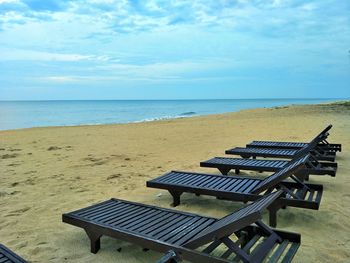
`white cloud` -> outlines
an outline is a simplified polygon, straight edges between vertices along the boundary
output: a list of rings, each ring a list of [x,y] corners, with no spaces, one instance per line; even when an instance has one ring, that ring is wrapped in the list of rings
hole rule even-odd
[[[68,76],[51,76],[47,77],[40,78],[38,79],[51,82],[62,83],[73,82],[77,81],[77,78],[76,77]]]
[[[0,0],[0,4],[11,3],[18,3],[21,1],[17,0]]]
[[[24,61],[28,60],[33,61],[65,61],[69,62],[85,60],[90,60],[94,58],[93,56],[89,56],[77,54],[65,54],[45,52],[35,51],[30,50],[12,49],[8,49],[2,48],[4,49],[0,49],[0,61]],[[102,57],[100,57],[104,60],[106,59]],[[99,59],[99,57],[96,58]]]
[[[305,3],[307,4],[303,4],[300,8],[303,10],[308,11],[312,11],[316,9],[317,7],[318,6],[314,3]]]

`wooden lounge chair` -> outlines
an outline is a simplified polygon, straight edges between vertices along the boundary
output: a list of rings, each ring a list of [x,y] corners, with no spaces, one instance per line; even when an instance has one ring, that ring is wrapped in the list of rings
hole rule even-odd
[[[205,161],[200,162],[200,167],[217,168],[223,175],[227,175],[229,171],[234,170],[236,174],[240,174],[240,170],[262,171],[271,172],[275,172],[280,170],[287,166],[291,161],[283,160],[273,160],[234,158],[221,157],[215,157]],[[310,175],[329,175],[335,178],[337,169],[337,163],[329,162],[325,162],[319,161],[311,154],[309,158],[305,164],[305,169],[301,170],[297,176],[298,178],[308,180]]]
[[[330,125],[325,130],[316,137],[305,147],[301,149],[290,149],[268,148],[250,148],[236,147],[225,151],[226,154],[239,155],[244,158],[251,158],[256,159],[256,157],[281,158],[292,159],[301,154],[306,147],[314,155],[317,160],[321,160],[333,162],[335,161],[335,156],[336,156],[334,151],[326,151],[319,147],[318,148],[318,144],[328,136],[328,131],[332,126]]]
[[[297,160],[281,170],[263,179],[258,179],[250,177],[236,176],[226,176],[211,174],[195,173],[189,172],[173,171],[164,175],[146,182],[148,187],[164,189],[169,191],[173,198],[173,206],[180,205],[180,197],[182,193],[186,192],[198,195],[207,195],[214,196],[220,199],[245,202],[257,200],[262,196],[282,188],[286,193],[277,200],[274,205],[269,207],[269,224],[274,227],[277,225],[277,211],[287,206],[318,210],[321,200],[324,186],[315,184],[305,184],[295,177],[294,174],[301,170],[305,164],[307,156],[300,159]],[[291,178],[296,182],[282,181],[287,178]]]
[[[245,146],[248,148],[266,148],[277,149],[275,148],[282,149],[293,149],[297,150],[305,147],[310,143],[296,142],[290,142],[270,141],[253,141]],[[342,148],[341,144],[334,144],[330,143],[327,141],[327,137],[326,137],[321,141],[319,142],[317,146],[326,151],[335,152],[341,152]],[[329,125],[326,129],[321,132],[320,134],[326,134],[332,126],[333,125]]]
[[[252,157],[254,159],[257,157],[271,158],[275,158],[292,159],[293,158],[295,154],[297,154],[298,150],[287,149],[283,149],[253,148],[247,148],[235,147],[237,148],[230,149],[225,151],[226,154],[237,155],[239,155],[244,158],[248,158]],[[316,154],[316,158],[319,160],[334,162],[335,160],[335,155],[331,152],[326,152],[322,151],[322,152],[317,151]]]
[[[27,261],[22,258],[6,247],[4,245],[0,244],[0,263],[27,263]]]
[[[236,174],[239,174],[240,170],[252,170],[261,172],[264,171],[270,171],[275,172],[287,166],[290,161],[280,160],[244,159],[240,158],[215,157],[206,161],[201,162],[200,165],[202,167],[217,168],[222,174],[227,175],[230,170],[234,169]],[[303,180],[304,179],[308,180],[310,174],[321,175],[330,175],[334,177],[336,175],[337,167],[337,163],[331,162],[324,162],[318,161],[314,154],[310,154],[310,156],[306,163],[305,169],[299,172],[298,178]],[[307,154],[309,154],[312,149],[314,149],[324,137],[324,132],[322,132],[308,144],[297,152],[291,161],[295,160]]]
[[[281,195],[281,191],[266,196],[221,219],[217,219],[184,212],[116,199],[112,199],[71,213],[63,214],[63,222],[83,228],[90,239],[92,253],[97,253],[100,248],[100,237],[104,235],[127,241],[158,252],[166,253],[171,249],[180,259],[201,263],[246,262],[281,262],[291,262],[300,244],[300,235],[268,228],[261,220],[261,212],[270,205]]]

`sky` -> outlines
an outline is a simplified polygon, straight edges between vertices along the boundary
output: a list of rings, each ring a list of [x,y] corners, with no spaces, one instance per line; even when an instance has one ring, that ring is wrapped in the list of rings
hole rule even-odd
[[[0,100],[51,100],[74,99],[212,99],[259,98],[350,98],[350,0],[319,0],[315,1],[297,0],[234,0],[141,0],[137,1],[111,0],[0,0]]]

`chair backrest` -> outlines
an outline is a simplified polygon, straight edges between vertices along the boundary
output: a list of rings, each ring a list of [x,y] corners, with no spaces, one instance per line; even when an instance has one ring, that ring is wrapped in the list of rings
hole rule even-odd
[[[323,131],[322,130],[318,136],[321,135],[328,136],[329,135],[328,131],[332,128],[332,126],[330,123]]]
[[[292,160],[293,161],[300,158],[302,156],[303,156],[308,153],[313,149],[322,141],[327,138],[329,134],[328,132],[332,127],[332,125],[328,125],[325,129],[318,134],[310,143],[299,150],[297,152],[294,156]]]
[[[290,162],[286,167],[282,169],[267,177],[263,180],[254,188],[249,192],[253,194],[258,194],[266,190],[271,187],[276,185],[283,180],[289,177],[304,167],[306,163],[310,156],[310,154],[306,154],[298,159]]]
[[[320,142],[328,137],[329,133],[328,132],[332,127],[331,123],[330,125],[329,125],[314,138],[309,144],[310,146],[311,144],[315,146]]]
[[[219,239],[226,236],[230,235],[234,232],[243,228],[257,221],[262,218],[261,212],[277,199],[281,195],[283,191],[277,191],[265,196],[250,204],[218,220],[186,243],[184,246],[190,248],[196,248],[209,242],[215,239]]]

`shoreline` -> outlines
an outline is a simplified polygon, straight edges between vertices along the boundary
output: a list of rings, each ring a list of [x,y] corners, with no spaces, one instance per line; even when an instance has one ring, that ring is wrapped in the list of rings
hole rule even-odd
[[[125,125],[143,123],[149,123],[167,121],[200,117],[204,117],[217,116],[227,114],[232,114],[244,111],[256,110],[267,109],[276,109],[290,107],[316,106],[319,105],[337,105],[345,103],[350,103],[350,100],[336,100],[334,101],[327,102],[312,104],[288,104],[279,106],[267,107],[262,107],[242,109],[235,111],[219,113],[208,114],[198,115],[195,113],[188,116],[169,117],[160,117],[152,118],[149,120],[132,121],[128,122],[112,123],[101,123],[91,124],[69,125],[47,126],[39,126],[22,128],[1,130],[0,128],[0,132],[14,131],[37,129],[61,128],[68,127],[84,127],[97,126],[95,127],[104,126]],[[309,99],[304,99],[307,100]]]

